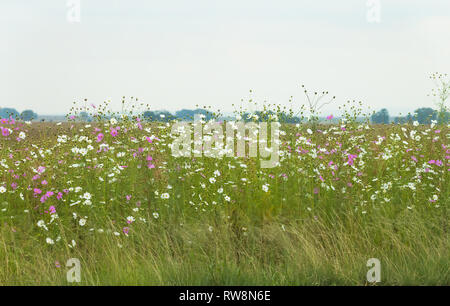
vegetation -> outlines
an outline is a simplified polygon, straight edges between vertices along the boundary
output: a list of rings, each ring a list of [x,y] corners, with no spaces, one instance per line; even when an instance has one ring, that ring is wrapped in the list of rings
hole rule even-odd
[[[390,122],[389,118],[389,114],[388,110],[384,108],[378,112],[374,114],[373,114],[371,118],[373,123],[380,124],[387,124]]]
[[[82,285],[302,285],[366,285],[367,259],[380,258],[383,285],[450,285],[448,227],[450,155],[449,126],[432,122],[428,124],[370,125],[368,115],[363,123],[355,119],[363,115],[357,106],[343,106],[344,114],[337,124],[322,124],[315,121],[281,124],[279,149],[271,153],[279,155],[279,164],[272,168],[261,168],[260,159],[243,156],[216,158],[171,156],[172,121],[146,122],[145,118],[133,116],[135,108],[119,113],[108,112],[106,104],[87,108],[74,108],[68,123],[27,123],[10,118],[0,120],[0,284],[67,284],[65,262],[72,257],[81,261]],[[274,108],[255,115],[241,109],[235,116],[258,122],[263,115],[268,121],[276,121],[293,111]],[[92,122],[84,122],[82,112],[86,112]],[[211,120],[221,115],[213,113]]]

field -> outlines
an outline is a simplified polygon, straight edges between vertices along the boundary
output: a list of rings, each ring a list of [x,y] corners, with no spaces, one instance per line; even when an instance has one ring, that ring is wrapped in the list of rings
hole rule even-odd
[[[67,123],[30,123],[2,118],[0,141],[0,285],[372,285],[367,279],[369,258],[379,258],[381,266],[381,285],[450,285],[450,254],[448,212],[450,201],[450,131],[448,125],[429,124],[375,125],[358,122],[349,117],[336,124],[281,124],[279,148],[279,164],[270,168],[262,168],[260,159],[246,156],[216,158],[206,157],[174,157],[171,153],[171,122],[148,122],[133,116],[82,123],[75,114]],[[81,282],[68,283],[66,262],[72,257],[80,260]]]

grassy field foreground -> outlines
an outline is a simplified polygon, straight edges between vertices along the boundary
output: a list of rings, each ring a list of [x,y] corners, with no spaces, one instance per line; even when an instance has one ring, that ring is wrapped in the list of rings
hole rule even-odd
[[[415,213],[398,217],[395,221],[380,216],[377,220],[356,220],[350,215],[339,221],[309,220],[289,223],[273,222],[249,229],[249,235],[243,236],[232,229],[233,225],[225,223],[216,227],[213,232],[206,231],[202,220],[191,221],[189,225],[167,224],[152,224],[139,230],[138,234],[120,240],[121,247],[117,247],[117,238],[107,234],[99,235],[93,234],[85,238],[81,246],[74,250],[47,248],[40,242],[26,236],[20,239],[6,227],[2,228],[0,256],[2,260],[0,279],[3,285],[67,285],[65,261],[73,257],[81,260],[81,285],[366,285],[367,259],[374,257],[381,260],[381,285],[449,285],[449,243],[442,229],[430,225]],[[211,223],[211,218],[203,221]]]
[[[171,123],[146,123],[135,117],[103,120],[93,123],[80,123],[74,115],[72,124],[28,123],[2,118],[0,142],[0,284],[5,285],[294,285],[367,285],[368,258],[378,258],[381,263],[381,285],[450,285],[450,249],[448,227],[450,152],[448,126],[414,124],[374,126],[347,118],[336,125],[282,124],[280,133],[279,164],[272,168],[261,168],[258,159],[245,157],[221,158],[172,157],[170,145],[174,138],[170,131]],[[77,257],[81,264],[81,283],[68,283],[66,261]]]

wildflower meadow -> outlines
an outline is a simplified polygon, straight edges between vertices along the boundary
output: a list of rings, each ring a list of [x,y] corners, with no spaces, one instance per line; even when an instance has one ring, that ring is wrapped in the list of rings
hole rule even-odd
[[[274,107],[253,115],[239,109],[232,118],[226,119],[217,111],[193,121],[191,117],[180,130],[173,127],[181,122],[166,118],[150,121],[141,115],[143,106],[135,99],[119,112],[108,111],[108,104],[74,106],[64,122],[30,122],[11,117],[0,119],[0,284],[73,285],[374,285],[367,280],[368,260],[375,257],[381,262],[381,285],[450,285],[449,205],[450,201],[450,129],[447,123],[419,124],[415,121],[399,124],[371,124],[357,105],[345,105],[339,119],[328,113],[324,120],[303,119],[295,123],[285,120],[292,111]],[[68,281],[66,262],[73,257],[80,261],[80,281],[72,283]],[[259,122],[269,122],[267,136],[262,137]],[[175,143],[186,150],[180,155],[173,154]],[[243,132],[236,132],[238,122],[242,122]],[[244,142],[244,151],[232,150]],[[83,119],[82,112],[89,114],[89,121]],[[273,164],[262,166],[265,160],[271,160]],[[207,127],[214,122],[215,130]],[[207,140],[215,140],[206,147]]]

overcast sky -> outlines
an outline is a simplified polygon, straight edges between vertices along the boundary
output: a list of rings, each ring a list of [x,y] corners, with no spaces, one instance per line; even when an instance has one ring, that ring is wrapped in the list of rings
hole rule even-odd
[[[87,97],[94,104],[110,98],[115,106],[119,105],[122,96],[135,96],[155,109],[177,110],[183,108],[194,108],[196,104],[209,105],[230,112],[233,103],[240,105],[241,98],[248,99],[250,88],[256,101],[287,104],[291,95],[297,105],[306,102],[299,85],[303,83],[312,90],[327,90],[337,97],[336,104],[326,109],[324,113],[336,113],[337,106],[349,99],[361,100],[373,109],[388,108],[391,114],[405,113],[421,106],[434,106],[427,94],[433,86],[428,77],[432,71],[450,72],[450,0],[381,0],[380,23],[367,22],[367,0],[158,0],[81,0],[81,22],[69,22],[67,0],[0,0],[0,107],[14,107],[18,110],[32,109],[40,114],[65,114],[73,103]]]

